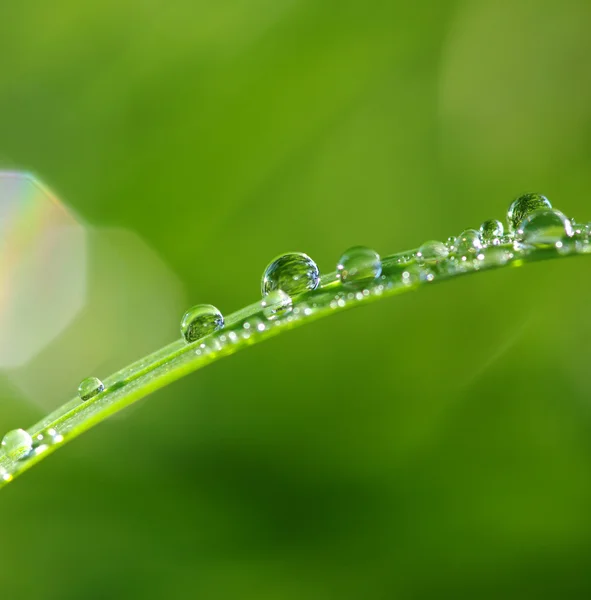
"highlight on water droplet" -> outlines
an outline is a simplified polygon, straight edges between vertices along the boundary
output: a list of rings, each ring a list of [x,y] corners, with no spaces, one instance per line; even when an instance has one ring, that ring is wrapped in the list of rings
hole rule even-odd
[[[572,223],[564,214],[557,210],[536,210],[527,216],[521,223],[516,235],[522,242],[536,246],[545,247],[554,246],[561,243],[564,238],[571,238],[574,234]]]
[[[543,195],[535,193],[528,193],[519,197],[510,204],[507,214],[507,220],[510,232],[514,232],[518,230],[522,222],[528,215],[537,210],[546,209],[553,209],[550,201]]]
[[[341,257],[337,265],[337,276],[343,284],[352,284],[370,281],[379,277],[382,272],[382,263],[380,257],[376,251],[370,248],[362,246],[355,246],[347,250]]]
[[[194,342],[220,329],[224,326],[224,318],[221,312],[215,306],[208,304],[199,304],[186,311],[182,318],[180,327],[182,335],[188,344]]]
[[[451,236],[446,240],[445,244],[448,249],[450,252],[454,252],[456,247],[456,238],[455,236]]]
[[[455,253],[461,256],[464,256],[468,254],[476,254],[482,247],[482,243],[480,237],[479,232],[473,229],[469,229],[462,232],[456,239],[456,248]]]
[[[449,255],[450,251],[446,245],[440,241],[430,240],[421,245],[416,254],[416,257],[419,262],[437,262],[444,259]]]
[[[261,287],[262,295],[265,296],[273,291],[281,290],[289,296],[293,296],[317,289],[320,282],[320,273],[316,264],[308,255],[298,252],[291,252],[276,257],[266,268],[263,274]]]
[[[33,445],[33,441],[30,435],[23,429],[16,429],[8,432],[3,438],[1,444],[2,450],[11,458],[15,460],[21,459],[31,451]]]
[[[78,395],[82,401],[86,401],[92,398],[100,393],[105,390],[103,383],[98,378],[94,377],[88,377],[81,382],[78,388]]]
[[[491,219],[482,223],[479,230],[482,241],[487,244],[498,245],[504,233],[504,227],[501,221],[493,219]]]
[[[282,290],[273,290],[262,299],[261,303],[261,307],[266,318],[270,320],[273,320],[292,310],[292,298]]]

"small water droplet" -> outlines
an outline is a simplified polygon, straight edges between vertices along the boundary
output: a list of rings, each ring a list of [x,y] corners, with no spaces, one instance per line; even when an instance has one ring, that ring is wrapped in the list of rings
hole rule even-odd
[[[194,342],[220,329],[224,326],[224,318],[221,312],[215,306],[207,304],[201,304],[193,307],[186,311],[181,320],[181,334],[188,343]]]
[[[35,447],[46,446],[51,446],[60,442],[63,441],[63,436],[57,432],[54,428],[48,428],[40,433],[35,437],[34,442]]]
[[[479,232],[473,229],[468,229],[461,233],[456,239],[456,254],[463,256],[477,253],[482,247],[482,243],[480,237]]]
[[[439,241],[430,240],[424,243],[419,249],[416,255],[417,260],[420,262],[437,262],[446,258],[449,254],[449,249],[445,244]]]
[[[261,306],[263,310],[263,313],[267,319],[272,320],[288,312],[292,309],[292,298],[283,291],[279,289],[280,290],[275,290],[266,295],[261,302]]]
[[[82,401],[86,401],[92,398],[105,390],[104,385],[98,378],[94,377],[88,377],[81,382],[78,388],[78,395]]]
[[[16,429],[8,432],[2,439],[1,446],[5,453],[11,458],[17,460],[26,456],[32,449],[33,445],[33,441],[30,435],[23,429]]]
[[[320,275],[319,270],[316,264],[310,257],[303,253],[294,252],[284,254],[274,259],[267,267],[264,272],[262,280],[262,295],[265,296],[273,291],[280,290],[291,297],[317,288],[320,282]]]
[[[481,238],[486,244],[498,245],[504,234],[504,227],[501,221],[492,219],[482,223],[479,230]]]
[[[561,240],[566,237],[572,237],[574,233],[571,223],[565,215],[557,210],[537,210],[528,215],[522,222],[516,235],[525,243],[533,245],[546,247],[561,244]]]
[[[528,215],[537,210],[546,209],[553,209],[550,202],[544,195],[533,193],[529,193],[521,196],[512,202],[508,209],[507,215],[507,219],[509,227],[509,231],[513,232],[518,230],[522,222]]]
[[[374,250],[363,246],[355,246],[347,250],[341,257],[337,266],[337,275],[343,284],[365,282],[378,278],[381,274],[382,270],[382,265],[380,257]]]

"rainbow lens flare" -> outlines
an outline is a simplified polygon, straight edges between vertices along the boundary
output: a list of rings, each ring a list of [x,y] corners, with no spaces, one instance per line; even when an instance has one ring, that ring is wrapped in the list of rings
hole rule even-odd
[[[33,176],[27,173],[0,171],[0,368],[10,368],[24,365],[62,333],[85,305],[87,260],[85,226],[45,187]]]

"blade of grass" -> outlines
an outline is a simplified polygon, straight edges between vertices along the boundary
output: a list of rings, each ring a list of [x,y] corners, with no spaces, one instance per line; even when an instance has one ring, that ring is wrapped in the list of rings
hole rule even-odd
[[[415,249],[382,259],[382,276],[370,282],[353,287],[342,285],[335,272],[324,275],[317,289],[294,298],[292,310],[273,319],[266,318],[259,301],[227,316],[224,328],[191,344],[180,339],[126,367],[104,380],[105,390],[84,403],[77,396],[27,430],[34,442],[32,451],[18,460],[5,453],[0,453],[0,487],[5,485],[68,442],[102,421],[151,393],[198,369],[247,347],[294,328],[340,311],[374,302],[380,299],[411,291],[430,284],[456,278],[467,274],[501,268],[516,267],[532,262],[591,253],[591,245],[587,236],[583,240],[575,237],[551,247],[536,247],[510,243],[489,247],[463,257],[451,256],[437,262],[417,262]],[[49,436],[43,434],[49,430],[56,430],[49,443]]]

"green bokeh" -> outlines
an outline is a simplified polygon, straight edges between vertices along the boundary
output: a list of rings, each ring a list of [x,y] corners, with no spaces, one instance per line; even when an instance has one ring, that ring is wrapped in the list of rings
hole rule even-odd
[[[249,349],[157,393],[126,419],[100,425],[0,493],[0,589],[2,598],[178,598],[283,600],[415,598],[588,598],[591,594],[591,406],[589,389],[590,261],[574,259],[468,278],[342,314]],[[208,302],[228,313],[258,296],[262,271],[271,258],[284,251],[304,251],[330,271],[345,248],[362,243],[386,254],[458,233],[489,218],[502,218],[511,199],[524,191],[541,191],[567,215],[591,221],[591,77],[591,4],[585,0],[434,2],[283,0],[40,2],[10,2],[1,10],[0,167],[32,169],[89,223],[135,229],[184,281],[191,304]],[[40,414],[27,403],[0,403],[2,429],[31,424]]]

